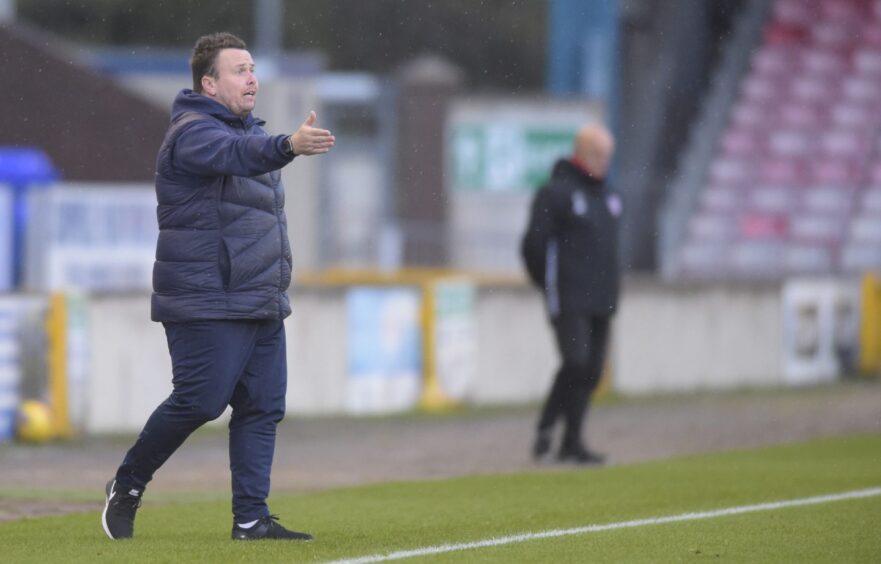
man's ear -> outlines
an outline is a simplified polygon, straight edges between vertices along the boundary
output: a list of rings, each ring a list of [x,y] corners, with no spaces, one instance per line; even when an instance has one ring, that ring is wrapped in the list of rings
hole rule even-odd
[[[201,79],[202,92],[213,97],[216,93],[216,85],[213,77],[207,75],[203,75]]]

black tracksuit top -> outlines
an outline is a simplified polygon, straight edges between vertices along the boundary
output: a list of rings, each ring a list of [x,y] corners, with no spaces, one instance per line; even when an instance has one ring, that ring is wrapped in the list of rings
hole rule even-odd
[[[621,198],[601,180],[593,178],[569,160],[561,159],[555,164],[551,178],[536,194],[533,200],[529,225],[521,243],[521,252],[528,275],[532,282],[544,291],[550,317],[556,318],[560,313],[596,315],[612,315],[616,310],[619,292],[618,225],[621,208]]]

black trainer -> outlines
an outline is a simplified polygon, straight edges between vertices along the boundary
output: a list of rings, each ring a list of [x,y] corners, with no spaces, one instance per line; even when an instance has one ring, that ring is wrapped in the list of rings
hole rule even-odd
[[[551,449],[552,437],[549,431],[539,432],[533,445],[532,450],[532,456],[537,461],[544,459]]]
[[[599,453],[594,452],[580,445],[573,447],[565,447],[560,450],[557,457],[558,461],[566,463],[583,464],[589,464],[600,465],[604,463],[606,457]]]
[[[105,489],[106,495],[106,502],[102,517],[102,523],[104,531],[110,539],[130,539],[133,535],[134,520],[137,510],[141,504],[141,491],[132,489],[127,492],[118,491],[116,480],[112,478],[107,484]]]
[[[232,540],[252,540],[273,539],[288,540],[311,541],[314,537],[307,533],[293,531],[289,530],[277,523],[278,518],[275,514],[260,519],[252,526],[248,528],[242,528],[238,524],[234,524],[231,536]]]

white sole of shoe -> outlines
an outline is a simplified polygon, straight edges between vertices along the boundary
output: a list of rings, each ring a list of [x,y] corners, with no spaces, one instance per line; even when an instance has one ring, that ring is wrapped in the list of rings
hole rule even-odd
[[[108,537],[112,540],[116,540],[112,535],[109,529],[106,518],[112,491],[115,484],[115,479],[105,491],[105,496],[106,500],[104,509],[102,513],[102,526],[104,531]]]

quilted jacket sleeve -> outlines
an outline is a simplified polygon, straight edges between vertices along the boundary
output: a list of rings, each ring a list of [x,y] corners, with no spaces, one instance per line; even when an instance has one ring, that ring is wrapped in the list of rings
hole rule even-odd
[[[285,135],[269,136],[265,134],[240,134],[213,120],[201,119],[190,123],[180,134],[175,144],[173,162],[175,167],[189,174],[199,176],[242,176],[249,177],[267,173],[281,168],[294,158],[284,151],[283,146]]]

